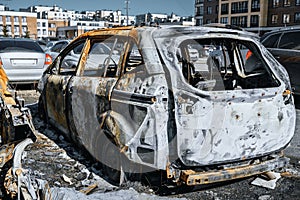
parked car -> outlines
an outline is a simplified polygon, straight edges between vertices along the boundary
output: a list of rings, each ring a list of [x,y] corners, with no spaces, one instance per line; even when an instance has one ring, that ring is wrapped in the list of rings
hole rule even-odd
[[[195,62],[196,61],[199,59],[199,54],[198,49],[195,49],[190,46],[189,48],[188,46],[188,50],[191,61]]]
[[[74,40],[61,52],[45,72],[38,86],[41,96],[39,103],[40,112],[45,120],[64,133],[66,137],[85,149],[97,160],[103,164],[103,172],[113,183],[117,183],[125,177],[130,178],[153,171],[160,173],[159,179],[164,184],[181,184],[192,185],[207,184],[247,177],[283,167],[289,162],[280,152],[289,144],[295,129],[295,109],[291,93],[291,87],[286,70],[281,66],[259,41],[243,31],[219,28],[205,27],[163,26],[165,27],[127,27],[98,30],[85,33]],[[205,46],[212,46],[211,51],[218,50],[217,59],[212,52],[195,64],[190,58],[188,49],[191,44],[198,51]],[[76,66],[71,68],[65,63],[72,50],[81,49]],[[110,47],[108,52],[100,50],[102,46]],[[249,53],[240,53],[248,48]],[[256,62],[247,62],[250,58]]]
[[[45,51],[47,51],[58,41],[48,41],[46,44]]]
[[[300,67],[299,69],[300,63],[300,27],[289,27],[269,32],[265,34],[261,37],[261,42],[271,53],[286,69],[290,77],[291,83],[294,90],[294,94],[299,97],[300,95],[300,78],[299,80],[300,72]]]
[[[11,83],[23,84],[24,83],[37,83],[45,70],[49,65],[52,61],[52,60],[49,54],[45,53],[38,43],[34,40],[22,38],[0,38],[0,63],[3,67],[7,75],[10,82]]]
[[[72,40],[62,40],[58,41],[54,41],[49,43],[48,44],[46,51],[46,52],[50,54],[51,58],[54,60],[57,56],[71,41]]]
[[[46,49],[46,42],[42,40],[37,40],[37,41],[41,48],[45,51]]]

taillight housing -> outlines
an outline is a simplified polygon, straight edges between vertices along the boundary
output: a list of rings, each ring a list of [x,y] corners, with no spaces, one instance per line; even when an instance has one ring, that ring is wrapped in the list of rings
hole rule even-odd
[[[49,54],[45,54],[45,65],[48,65],[52,63],[52,58]]]

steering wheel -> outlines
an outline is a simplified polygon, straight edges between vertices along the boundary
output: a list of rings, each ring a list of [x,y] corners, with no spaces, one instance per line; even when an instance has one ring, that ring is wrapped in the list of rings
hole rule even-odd
[[[113,58],[109,56],[105,58],[103,62],[104,70],[104,76],[103,74],[104,78],[107,74],[107,72],[110,65],[111,67],[110,61],[114,62],[113,63],[113,68],[114,66],[115,70],[117,69],[117,65]]]

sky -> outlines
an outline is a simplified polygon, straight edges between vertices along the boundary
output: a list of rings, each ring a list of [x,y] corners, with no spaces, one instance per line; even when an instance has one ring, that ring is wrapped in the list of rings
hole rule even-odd
[[[26,8],[35,5],[51,6],[56,5],[64,9],[70,10],[81,11],[89,10],[90,11],[101,10],[105,9],[110,10],[121,10],[123,14],[126,14],[126,7],[125,0],[0,0],[0,4],[6,5],[12,10],[19,10],[19,8]],[[134,15],[147,13],[149,12],[154,13],[165,14],[169,14],[174,13],[181,16],[194,16],[194,4],[195,0],[129,0],[129,15]]]

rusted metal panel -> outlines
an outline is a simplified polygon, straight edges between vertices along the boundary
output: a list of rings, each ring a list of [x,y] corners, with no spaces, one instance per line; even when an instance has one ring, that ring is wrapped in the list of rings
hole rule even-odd
[[[26,141],[30,140],[31,142],[36,139],[35,133],[35,129],[32,123],[32,119],[30,111],[28,108],[24,107],[24,100],[20,98],[8,88],[8,80],[4,70],[1,65],[0,67],[0,109],[0,128],[1,132],[0,149],[0,165],[1,171],[5,172],[10,166],[9,161],[14,158],[15,159],[19,159],[19,164],[21,161],[21,154],[24,149],[17,151],[18,147],[25,141],[27,147]],[[20,168],[17,170],[8,170],[6,177],[4,181],[4,186],[7,190],[7,194],[13,198],[18,194],[20,198],[20,192],[19,188],[21,187],[20,182],[16,176],[21,173],[22,169],[21,166],[13,162],[12,168],[16,167]]]
[[[227,181],[231,180],[244,178],[255,175],[274,170],[274,169],[283,167],[287,165],[288,161],[288,159],[283,157],[278,157],[280,158],[275,158],[271,160],[261,162],[258,164],[254,164],[246,166],[239,166],[232,168],[222,170],[218,170],[202,172],[198,172],[191,170],[182,170],[181,173],[180,177],[181,181],[187,185],[195,185],[210,184],[218,182]]]

